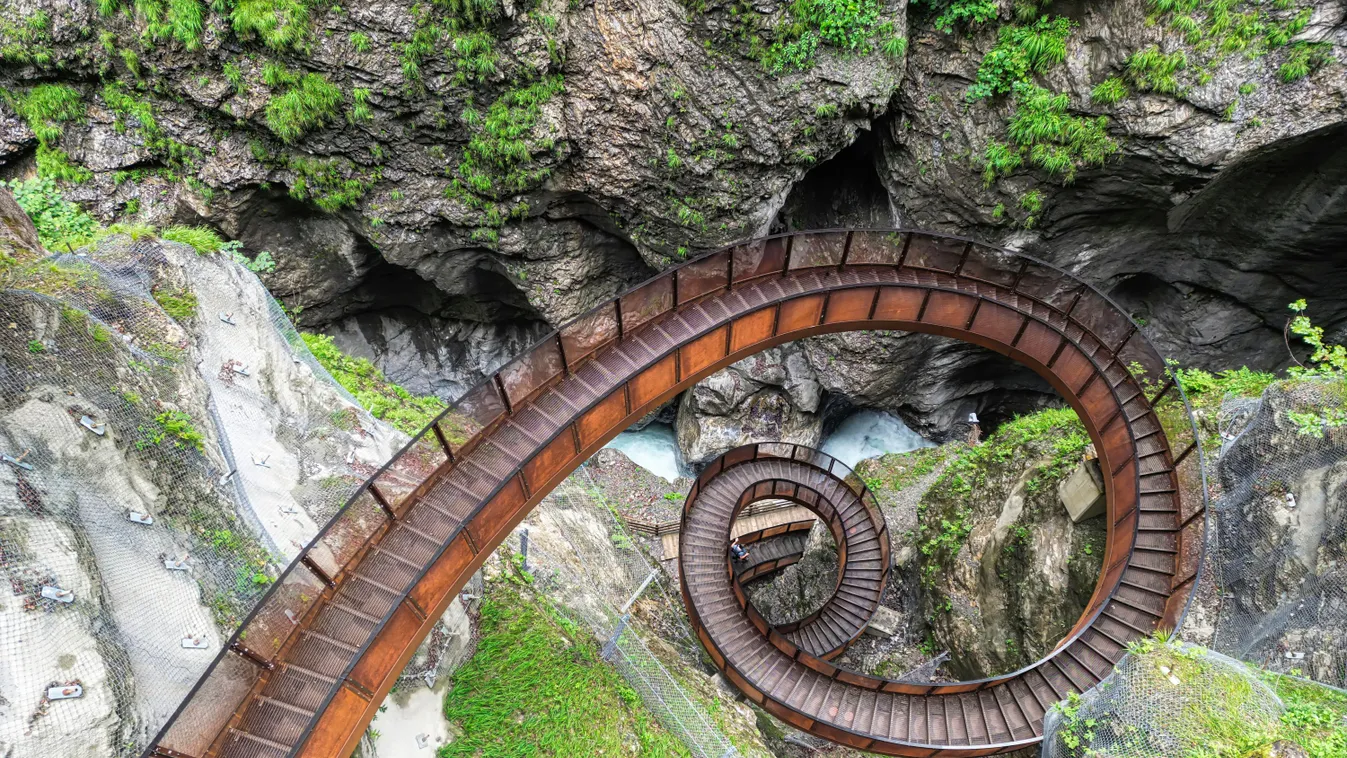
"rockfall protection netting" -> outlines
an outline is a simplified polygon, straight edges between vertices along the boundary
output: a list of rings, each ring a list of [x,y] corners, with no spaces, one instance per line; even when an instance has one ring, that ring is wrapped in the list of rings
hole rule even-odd
[[[590,630],[602,644],[602,657],[611,662],[659,721],[698,758],[724,758],[739,754],[702,705],[650,648],[658,645],[672,656],[698,661],[703,651],[681,612],[681,598],[663,570],[651,562],[635,542],[629,530],[595,485],[583,466],[543,500],[530,520],[543,522],[540,528],[521,527],[512,541],[533,576],[535,588],[549,596],[563,612]]]
[[[136,755],[147,746],[283,567],[404,439],[368,415],[316,362],[281,309],[253,273],[222,256],[198,256],[191,247],[117,235],[80,254],[59,255],[30,270],[0,297],[0,514],[0,569],[7,587],[0,594],[0,756]]]
[[[1253,732],[1273,730],[1286,707],[1272,685],[1235,659],[1196,646],[1155,644],[1148,652],[1128,654],[1111,675],[1078,701],[1050,711],[1045,721],[1045,738],[1042,755],[1046,758],[1179,758],[1192,755],[1211,744],[1214,724],[1238,725]]]
[[[1198,742],[1212,731],[1198,719],[1214,701],[1218,712],[1244,721],[1250,733],[1275,725],[1284,707],[1273,689],[1289,681],[1266,672],[1306,678],[1336,688],[1347,686],[1347,427],[1304,429],[1289,414],[1314,412],[1342,403],[1343,385],[1314,380],[1293,380],[1275,383],[1258,398],[1226,398],[1215,421],[1216,430],[1204,442],[1211,472],[1206,564],[1209,573],[1181,634],[1205,647],[1175,646],[1127,656],[1112,676],[1084,696],[1073,717],[1058,712],[1045,722],[1044,758],[1185,756],[1198,753]]]

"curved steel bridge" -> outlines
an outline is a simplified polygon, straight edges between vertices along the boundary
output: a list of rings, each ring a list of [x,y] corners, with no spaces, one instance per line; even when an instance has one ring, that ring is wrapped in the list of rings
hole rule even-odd
[[[1193,439],[1190,414],[1179,429],[1165,429],[1152,406],[1176,387],[1160,357],[1123,310],[1080,280],[1040,261],[963,239],[913,231],[844,230],[789,234],[745,243],[689,261],[597,307],[554,333],[468,393],[381,469],[318,534],[247,619],[147,752],[177,758],[338,758],[349,755],[412,654],[469,578],[543,496],[611,438],[662,403],[730,363],[775,345],[813,335],[868,328],[936,333],[987,347],[1022,363],[1043,376],[1075,408],[1094,442],[1106,481],[1108,533],[1103,569],[1083,617],[1045,658],[1020,671],[983,681],[925,685],[889,681],[837,668],[825,660],[850,626],[828,639],[774,631],[734,598],[711,609],[697,593],[687,597],[694,627],[725,675],[761,707],[806,731],[852,746],[897,755],[987,755],[1017,749],[1041,740],[1043,712],[1052,702],[1095,685],[1109,672],[1128,642],[1180,621],[1200,566],[1205,507],[1180,503],[1180,473],[1200,479],[1200,451],[1190,442],[1175,456],[1170,437]],[[727,457],[701,475],[683,518],[690,527],[700,519],[696,505],[743,465]],[[721,533],[717,554],[697,554],[723,573],[726,541]],[[738,624],[742,638],[721,637],[721,624]],[[815,481],[814,491],[840,497],[846,493]],[[744,646],[767,652],[765,658],[743,658]],[[772,450],[758,445],[754,457],[770,457]]]

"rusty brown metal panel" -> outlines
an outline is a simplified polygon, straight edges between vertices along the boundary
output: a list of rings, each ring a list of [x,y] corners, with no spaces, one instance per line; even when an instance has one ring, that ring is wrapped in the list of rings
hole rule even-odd
[[[328,758],[350,754],[365,732],[362,716],[369,703],[345,687],[341,687],[321,715],[316,726],[298,754],[299,758]]]
[[[1091,424],[1102,431],[1106,424],[1113,420],[1113,425],[1107,429],[1111,431],[1114,425],[1125,430],[1126,426],[1122,418],[1113,419],[1119,410],[1117,400],[1112,393],[1104,379],[1099,378],[1089,384],[1084,393],[1079,396],[1079,401],[1085,409]],[[1119,459],[1114,461],[1114,465],[1121,461]]]
[[[438,606],[447,594],[456,591],[464,571],[473,560],[473,552],[466,539],[461,534],[455,538],[422,578],[412,589],[408,595],[422,608],[433,608]]]
[[[370,644],[353,669],[348,678],[371,692],[379,691],[388,677],[396,677],[402,669],[398,664],[410,647],[413,652],[420,642],[417,636],[423,621],[406,603],[398,606],[375,640]]]
[[[566,326],[561,329],[562,344],[568,365],[573,366],[617,338],[618,328],[615,305],[610,302],[604,306]]]
[[[905,235],[894,232],[879,232],[857,231],[853,234],[848,260],[849,265],[897,265],[901,259]]]
[[[1084,385],[1089,376],[1095,372],[1093,365],[1087,357],[1073,345],[1068,345],[1062,350],[1053,366],[1053,370],[1066,386],[1077,390]],[[1104,383],[1096,380],[1097,385]]]
[[[1130,444],[1130,440],[1125,423],[1116,422],[1103,432],[1103,450],[1099,451],[1103,460],[1109,468],[1115,468],[1124,462],[1130,459],[1133,453]],[[1110,474],[1110,470],[1104,470],[1105,477]]]
[[[688,303],[724,288],[727,283],[729,252],[723,251],[687,264],[678,270],[677,291],[677,302],[681,304]]]
[[[983,301],[979,308],[971,326],[971,331],[1005,346],[1000,352],[1008,351],[1023,323],[1024,317],[1011,309],[993,302]]]
[[[503,529],[507,529],[519,510],[525,505],[527,499],[517,477],[512,477],[504,486],[468,524],[468,529],[477,545],[484,551],[488,545],[494,546],[498,535]],[[572,451],[571,460],[577,455]]]
[[[776,318],[776,308],[772,307],[759,310],[739,318],[733,322],[731,333],[731,351],[737,352],[771,338]]]
[[[726,356],[727,335],[728,327],[721,326],[683,346],[679,351],[679,359],[681,363],[681,374],[683,378],[689,378],[697,375]]]
[[[532,489],[538,489],[542,484],[550,479],[568,463],[576,454],[574,439],[569,432],[564,431],[553,440],[524,465],[523,474]]]
[[[778,319],[777,334],[784,335],[814,327],[819,323],[825,296],[820,294],[799,297],[782,303],[780,307],[780,315]]]
[[[841,263],[847,233],[797,233],[792,241],[788,268],[792,270],[820,267],[835,267]]]
[[[976,302],[976,298],[950,292],[932,291],[922,318],[922,322],[963,330],[972,315]]]
[[[877,288],[843,290],[833,292],[829,298],[825,315],[825,322],[830,324],[867,321],[877,293]]]
[[[609,430],[626,416],[625,397],[620,391],[609,395],[580,417],[576,425],[582,447],[587,447],[603,438]],[[535,480],[530,479],[530,484]]]
[[[925,290],[912,287],[886,287],[881,289],[880,294],[875,306],[874,318],[879,321],[902,321],[915,322],[925,298]]]
[[[671,354],[640,373],[629,382],[631,397],[631,402],[633,409],[641,407],[653,401],[677,384],[675,357]]]
[[[773,274],[778,274],[784,270],[789,238],[779,237],[771,239],[756,241],[737,246],[731,251],[733,257],[734,281],[738,282]]]
[[[1042,365],[1046,366],[1052,358],[1062,341],[1061,335],[1047,326],[1037,321],[1031,321],[1025,328],[1016,347],[1018,351]]]

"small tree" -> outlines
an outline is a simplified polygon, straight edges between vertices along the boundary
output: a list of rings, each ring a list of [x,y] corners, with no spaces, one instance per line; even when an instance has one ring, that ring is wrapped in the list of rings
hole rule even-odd
[[[1312,350],[1308,358],[1310,365],[1299,364],[1287,370],[1292,378],[1317,380],[1330,384],[1330,395],[1336,399],[1319,410],[1299,411],[1288,411],[1287,418],[1297,425],[1299,433],[1321,438],[1328,429],[1347,426],[1347,347],[1324,342],[1324,327],[1315,326],[1305,314],[1307,304],[1304,298],[1291,303],[1288,307],[1296,314],[1288,324],[1289,331],[1302,339]]]

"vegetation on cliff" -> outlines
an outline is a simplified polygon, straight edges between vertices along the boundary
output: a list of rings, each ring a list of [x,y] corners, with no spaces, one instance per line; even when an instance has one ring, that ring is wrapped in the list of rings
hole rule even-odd
[[[634,690],[599,655],[597,643],[544,599],[534,596],[526,587],[501,578],[490,582],[482,603],[479,638],[475,655],[454,674],[454,686],[445,699],[444,715],[466,733],[438,750],[438,758],[512,758],[519,756],[620,755],[687,756],[688,750],[653,719]]]
[[[416,434],[445,409],[445,403],[436,397],[414,395],[386,378],[383,373],[368,360],[349,356],[339,350],[328,335],[303,333],[302,337],[306,346],[323,367],[373,415],[407,434]]]

